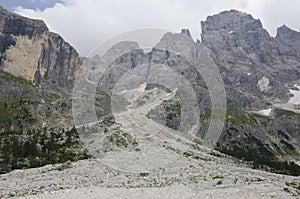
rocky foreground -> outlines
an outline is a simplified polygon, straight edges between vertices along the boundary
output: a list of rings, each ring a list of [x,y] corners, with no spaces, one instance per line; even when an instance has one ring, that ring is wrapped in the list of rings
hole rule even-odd
[[[0,177],[1,187],[1,198],[80,198],[84,197],[91,198],[254,198],[295,198],[299,197],[298,185],[300,178],[273,174],[242,167],[232,161],[211,156],[204,160],[177,154],[181,160],[174,163],[175,167],[163,169],[155,173],[151,173],[147,174],[141,173],[132,174],[115,170],[105,166],[97,161],[92,159],[75,162],[69,165],[49,165],[38,169],[18,170],[5,174]]]
[[[93,198],[292,198],[299,197],[300,192],[299,187],[300,177],[287,176],[251,169],[249,165],[242,161],[235,159],[193,142],[180,132],[151,121],[146,116],[149,108],[153,108],[175,95],[156,88],[148,91],[138,89],[139,93],[133,96],[127,110],[116,115],[116,124],[109,129],[121,128],[123,132],[131,132],[133,128],[146,134],[135,138],[137,145],[128,148],[120,147],[106,153],[104,157],[95,158],[62,164],[50,165],[38,168],[23,170],[16,170],[0,176],[0,187],[1,198],[80,198],[84,197]],[[144,104],[137,106],[134,102],[144,98],[146,95],[148,100]]]

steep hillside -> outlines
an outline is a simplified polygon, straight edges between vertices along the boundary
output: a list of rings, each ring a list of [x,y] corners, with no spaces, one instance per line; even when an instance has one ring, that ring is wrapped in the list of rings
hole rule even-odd
[[[87,152],[82,148],[77,132],[72,128],[71,105],[71,90],[81,62],[78,54],[75,49],[66,42],[58,35],[49,31],[47,27],[43,21],[29,19],[10,12],[0,7],[0,109],[0,173],[4,173],[15,169],[28,168],[40,166],[47,164],[82,159],[87,157]]]
[[[299,175],[300,169],[293,162],[298,162],[300,157],[299,132],[300,123],[299,116],[300,111],[297,107],[297,103],[287,103],[292,95],[290,90],[295,89],[295,84],[299,83],[300,79],[299,67],[300,60],[296,52],[298,43],[297,39],[300,34],[287,28],[279,28],[276,38],[271,37],[263,27],[259,20],[254,19],[251,15],[237,11],[231,10],[207,18],[202,24],[202,42],[198,41],[194,42],[187,29],[183,29],[181,33],[166,33],[158,44],[149,52],[145,52],[134,42],[122,42],[115,45],[109,53],[114,52],[116,59],[103,62],[108,55],[92,58],[89,77],[92,82],[101,72],[100,68],[109,66],[100,80],[99,86],[110,92],[125,93],[145,83],[149,85],[154,82],[158,85],[166,86],[171,90],[178,89],[174,101],[165,102],[156,109],[149,112],[149,117],[156,116],[153,119],[172,128],[186,132],[192,129],[195,121],[191,114],[184,122],[181,117],[185,108],[176,107],[176,101],[181,105],[186,103],[184,96],[193,94],[187,92],[184,82],[172,74],[173,70],[177,72],[190,82],[197,98],[197,103],[190,106],[200,109],[199,130],[196,134],[200,141],[205,137],[211,121],[218,120],[218,118],[211,119],[223,111],[211,107],[213,103],[221,101],[222,90],[218,87],[213,90],[219,94],[217,98],[210,98],[209,92],[213,92],[207,83],[218,85],[214,73],[205,71],[209,65],[210,68],[217,67],[224,82],[226,92],[227,110],[225,122],[225,126],[219,139],[216,148],[221,151],[242,159],[252,162],[255,168],[265,168],[274,172]],[[128,76],[126,71],[134,71]],[[291,166],[287,161],[292,161]]]
[[[294,53],[288,53],[289,49],[283,52],[282,48],[293,49],[292,47],[285,44],[280,40],[292,40],[291,35],[284,33],[279,29],[279,35],[275,38],[271,37],[263,27],[260,21],[253,18],[251,15],[237,11],[232,10],[222,12],[219,14],[207,17],[207,19],[201,23],[202,29],[201,39],[204,45],[211,49],[211,55],[217,65],[223,77],[224,82],[227,86],[227,95],[242,107],[248,109],[266,108],[275,103],[287,102],[290,97],[288,86],[300,80],[299,63],[299,57]]]

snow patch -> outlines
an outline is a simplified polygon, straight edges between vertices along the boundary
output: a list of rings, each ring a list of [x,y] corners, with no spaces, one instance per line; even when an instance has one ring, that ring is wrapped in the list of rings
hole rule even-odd
[[[299,85],[295,85],[293,86],[299,89],[297,90],[293,90],[291,89],[289,90],[294,96],[290,98],[290,101],[289,99],[288,103],[298,105],[296,104],[300,104],[300,87]]]
[[[267,109],[258,111],[258,113],[269,116],[271,114],[272,108]]]
[[[264,91],[269,90],[269,86],[270,82],[268,78],[264,76],[258,81],[257,86],[259,87],[260,91]]]
[[[146,87],[146,83],[142,83],[144,84],[141,84],[139,88],[138,87],[136,91],[142,93],[145,91]]]

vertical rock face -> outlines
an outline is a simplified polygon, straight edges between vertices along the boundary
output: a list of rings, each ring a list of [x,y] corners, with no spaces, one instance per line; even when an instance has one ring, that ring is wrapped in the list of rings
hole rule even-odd
[[[271,102],[287,102],[289,95],[288,88],[284,85],[289,82],[299,80],[300,76],[298,65],[295,59],[299,50],[298,44],[292,44],[294,40],[298,37],[298,33],[283,27],[279,29],[276,39],[270,36],[267,31],[263,28],[262,23],[254,18],[250,15],[239,11],[231,10],[219,13],[219,14],[207,17],[206,21],[201,22],[202,30],[201,38],[203,44],[211,50],[211,55],[215,62],[219,68],[227,88],[228,95],[232,97],[234,101],[247,102],[240,105],[246,108],[261,108],[270,102],[265,103],[267,99]],[[268,79],[268,89],[261,89],[261,78]],[[246,98],[247,100],[240,100]],[[289,55],[288,59],[286,55]]]
[[[280,55],[283,55],[295,57],[299,59],[300,59],[300,32],[297,32],[291,29],[284,25],[277,29],[276,41],[278,42],[278,47]]]
[[[79,56],[75,49],[66,42],[58,35],[49,31],[47,27],[43,21],[28,19],[19,15],[10,12],[0,7],[0,44],[1,56],[0,69],[17,77],[20,77],[36,84],[41,84],[46,82],[50,85],[57,87],[67,87],[71,88],[75,79],[80,62]]]
[[[43,46],[38,62],[38,66],[35,72],[34,77],[34,83],[41,84],[42,82],[49,81],[55,85],[62,87],[72,87],[77,74],[78,69],[80,65],[80,59],[78,54],[76,50],[62,39],[60,36],[54,33],[48,32],[45,36],[46,40],[44,40]]]
[[[49,31],[46,25],[43,21],[39,20],[34,20],[19,16],[19,15],[9,12],[0,6],[0,32],[3,34],[18,36],[20,35],[23,36],[27,36],[30,38],[34,37],[34,36],[43,34],[45,31]]]
[[[223,50],[227,53],[234,54],[239,58],[249,56],[257,60],[270,64],[274,61],[271,59],[277,55],[276,47],[275,49],[274,39],[270,37],[267,31],[262,27],[262,23],[258,20],[254,19],[251,15],[246,14],[239,11],[232,10],[230,11],[226,11],[219,14],[213,16],[207,17],[206,21],[201,23],[202,29],[202,41],[208,46],[213,48],[217,47],[221,50]]]

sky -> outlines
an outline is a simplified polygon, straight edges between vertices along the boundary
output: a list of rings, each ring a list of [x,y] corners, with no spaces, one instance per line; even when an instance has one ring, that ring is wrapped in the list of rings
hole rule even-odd
[[[44,9],[53,7],[56,3],[62,2],[62,0],[0,0],[0,5],[1,5],[7,9],[8,9],[12,11],[16,8],[21,6],[21,7],[29,9],[35,9],[44,10]]]
[[[300,27],[300,0],[199,0],[0,0],[0,5],[10,10],[31,18],[36,18],[44,20],[51,31],[58,33],[67,41],[76,48],[83,57],[89,52],[98,44],[117,34],[139,28],[151,27],[171,30],[178,32],[183,28],[188,28],[191,32],[194,40],[199,39],[201,31],[200,22],[210,15],[216,14],[222,11],[227,10],[234,9],[249,13],[255,18],[259,18],[272,36],[276,36],[276,28],[284,24],[293,29],[299,31]]]

